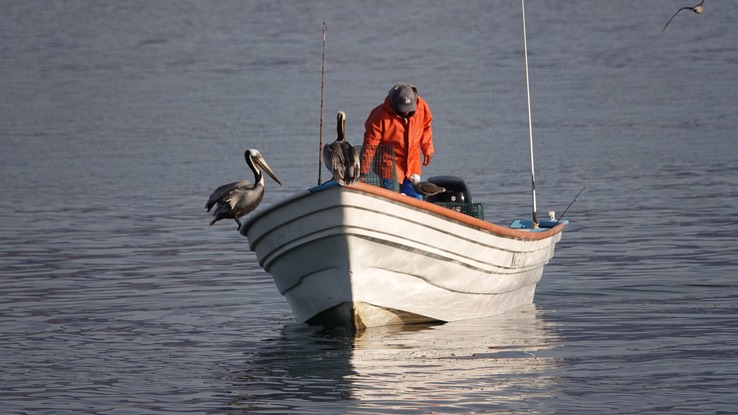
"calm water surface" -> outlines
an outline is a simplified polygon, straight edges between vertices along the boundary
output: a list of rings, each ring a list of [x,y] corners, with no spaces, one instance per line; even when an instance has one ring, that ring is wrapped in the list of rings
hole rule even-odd
[[[325,94],[326,139],[332,139],[330,122],[337,110],[347,111],[349,140],[360,141],[365,117],[396,80],[415,83],[433,108],[436,155],[424,175],[462,175],[492,222],[505,223],[530,213],[528,137],[519,4],[476,1],[436,2],[266,2],[260,1],[184,2],[1,1],[0,23],[0,357],[0,411],[5,414],[312,413],[636,413],[713,414],[738,412],[738,260],[737,177],[738,3],[707,2],[703,15],[682,12],[663,33],[662,26],[681,4],[677,1],[527,1],[537,183],[539,211],[563,211],[582,187],[587,187],[566,215],[572,221],[538,287],[535,304],[494,318],[441,325],[367,330],[358,334],[295,324],[287,305],[230,221],[210,228],[202,207],[213,187],[249,175],[242,158],[243,147],[259,147],[285,186],[268,182],[264,206],[317,183],[322,23],[328,24]]]

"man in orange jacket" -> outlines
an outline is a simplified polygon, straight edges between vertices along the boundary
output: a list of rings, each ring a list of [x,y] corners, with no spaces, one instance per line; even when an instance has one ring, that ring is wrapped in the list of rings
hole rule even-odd
[[[383,103],[373,109],[365,123],[365,129],[361,167],[362,175],[368,174],[377,145],[388,144],[393,145],[396,165],[395,172],[391,168],[391,160],[385,160],[385,165],[380,168],[379,174],[385,182],[392,180],[396,177],[400,187],[400,192],[412,197],[423,198],[414,191],[410,177],[414,174],[421,175],[421,151],[423,156],[422,165],[427,166],[430,162],[434,152],[431,123],[432,115],[428,105],[418,94],[416,87],[405,83],[397,83],[392,87]]]

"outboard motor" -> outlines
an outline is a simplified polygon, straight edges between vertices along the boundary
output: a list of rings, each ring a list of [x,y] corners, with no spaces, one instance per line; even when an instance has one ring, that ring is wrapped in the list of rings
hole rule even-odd
[[[427,197],[426,200],[433,203],[445,202],[464,203],[472,203],[472,197],[467,187],[462,178],[455,176],[446,175],[442,176],[434,176],[429,178],[428,181],[437,185],[443,187],[448,191]]]

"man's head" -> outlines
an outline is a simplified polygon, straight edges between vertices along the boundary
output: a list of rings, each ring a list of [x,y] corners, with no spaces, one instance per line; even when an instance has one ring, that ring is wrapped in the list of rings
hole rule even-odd
[[[395,112],[402,117],[409,118],[413,116],[416,110],[417,102],[417,88],[409,84],[403,83],[396,83],[388,93],[389,100],[392,107]]]

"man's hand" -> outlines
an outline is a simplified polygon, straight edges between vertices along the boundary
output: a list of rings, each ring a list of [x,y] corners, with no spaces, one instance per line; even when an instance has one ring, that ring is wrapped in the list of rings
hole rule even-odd
[[[424,159],[423,164],[424,166],[428,166],[430,164],[432,157],[432,155],[428,154],[424,154]]]

